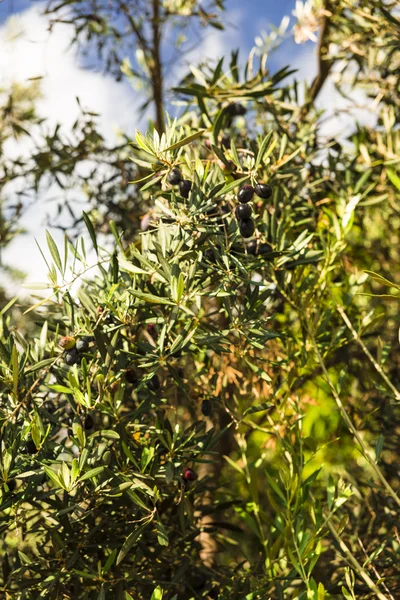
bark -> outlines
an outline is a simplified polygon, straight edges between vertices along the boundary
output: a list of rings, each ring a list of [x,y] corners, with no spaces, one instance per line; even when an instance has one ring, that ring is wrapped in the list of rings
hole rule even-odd
[[[152,43],[152,67],[151,71],[152,79],[153,97],[155,105],[156,119],[156,128],[160,136],[165,130],[164,108],[163,101],[163,71],[160,53],[161,37],[160,9],[159,0],[153,0],[153,8],[152,31],[153,36]]]

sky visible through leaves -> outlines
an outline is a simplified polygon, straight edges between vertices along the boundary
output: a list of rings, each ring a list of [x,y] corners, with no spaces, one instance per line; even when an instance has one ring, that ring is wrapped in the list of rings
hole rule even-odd
[[[96,57],[90,54],[85,57],[75,55],[74,50],[65,53],[72,32],[70,28],[61,26],[51,35],[47,30],[47,20],[41,15],[46,3],[29,0],[3,0],[0,4],[0,87],[6,88],[12,80],[22,82],[35,77],[44,77],[41,81],[42,97],[38,103],[38,110],[53,128],[58,122],[67,129],[72,124],[78,113],[77,95],[84,107],[100,114],[100,129],[106,137],[112,140],[117,129],[122,129],[132,136],[136,128],[146,128],[146,120],[140,120],[137,111],[140,101],[137,93],[127,82],[117,83],[112,78],[101,73]],[[225,18],[226,31],[210,31],[199,48],[187,58],[195,63],[199,57],[219,57],[229,54],[231,50],[239,48],[241,57],[245,60],[254,44],[255,37],[263,31],[268,31],[271,25],[278,26],[284,15],[291,15],[295,5],[295,0],[284,0],[277,2],[270,0],[248,0],[245,4],[239,0],[227,0]],[[50,200],[57,195],[57,189],[47,189],[22,218],[22,225],[27,231],[22,237],[18,236],[6,249],[2,257],[5,262],[25,272],[27,276],[26,281],[45,281],[47,269],[36,245],[35,238],[41,246],[45,246],[46,217],[53,206]],[[286,41],[276,54],[272,53],[269,62],[271,70],[280,68],[289,63],[296,68],[302,66],[300,77],[312,77],[315,70],[315,44],[295,45],[292,38]],[[172,71],[173,84],[187,71],[183,64],[179,73]],[[16,292],[25,293],[18,284],[2,281],[2,285],[17,286]],[[304,70],[304,57],[309,55],[311,64]],[[62,234],[58,231],[52,231],[56,240],[61,241]],[[9,144],[9,151],[12,153],[22,149]],[[173,115],[174,107],[169,103],[168,108]],[[26,145],[25,152],[30,152]]]

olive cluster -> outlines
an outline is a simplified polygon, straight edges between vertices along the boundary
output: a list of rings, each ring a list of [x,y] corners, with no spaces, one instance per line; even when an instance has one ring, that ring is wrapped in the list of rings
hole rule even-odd
[[[271,197],[272,193],[272,188],[267,184],[258,183],[254,188],[249,184],[242,186],[239,191],[237,197],[239,204],[235,210],[235,215],[238,220],[240,232],[243,238],[250,238],[254,233],[255,229],[255,225],[254,221],[251,217],[252,213],[252,208],[248,203],[250,202],[255,194],[263,199],[267,199]]]
[[[187,179],[182,179],[182,174],[178,168],[173,168],[169,173],[167,177],[168,183],[173,186],[179,186],[179,191],[180,195],[184,198],[188,198],[192,186],[192,182]]]
[[[68,366],[72,366],[80,362],[81,354],[88,352],[90,347],[90,344],[94,342],[94,338],[91,336],[83,336],[76,340],[72,337],[68,336],[64,336],[59,340],[59,344],[64,350],[64,358],[65,362]]]

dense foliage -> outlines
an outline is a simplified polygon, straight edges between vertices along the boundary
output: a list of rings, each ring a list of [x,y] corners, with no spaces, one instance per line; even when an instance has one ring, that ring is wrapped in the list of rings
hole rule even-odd
[[[0,432],[1,438],[0,555],[0,590],[7,599],[228,599],[396,599],[399,595],[399,414],[398,301],[399,160],[399,115],[400,25],[393,2],[345,1],[314,5],[314,21],[298,23],[297,36],[321,27],[319,75],[303,97],[288,67],[272,74],[266,67],[266,56],[253,51],[244,67],[237,56],[196,67],[174,89],[185,109],[180,117],[162,124],[109,152],[94,133],[92,150],[113,160],[121,151],[134,181],[112,192],[117,176],[111,182],[104,205],[81,215],[91,247],[81,237],[58,248],[48,233],[48,250],[42,249],[49,266],[48,294],[27,309],[35,322],[25,329],[17,324],[21,305],[13,298],[1,310]],[[347,139],[326,139],[321,132],[324,116],[314,106],[320,90],[330,72],[342,94],[373,103],[374,124],[352,124]],[[63,166],[72,177],[79,158],[64,147]],[[111,210],[130,223],[118,228]],[[113,240],[101,241],[105,221]],[[93,132],[96,121],[86,114]]]

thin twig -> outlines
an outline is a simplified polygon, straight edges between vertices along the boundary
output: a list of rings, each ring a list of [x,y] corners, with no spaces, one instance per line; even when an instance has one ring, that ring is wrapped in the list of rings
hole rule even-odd
[[[334,525],[329,521],[327,523],[328,527],[336,540],[340,548],[347,558],[348,560],[356,570],[360,576],[365,582],[368,586],[376,595],[379,600],[388,600],[388,597],[382,593],[359,562],[357,560],[350,550],[340,537]]]
[[[310,328],[308,328],[309,333],[315,352],[333,396],[337,405],[348,428],[354,436],[360,447],[362,454],[374,471],[376,475],[383,485],[386,490],[400,508],[400,499],[383,474],[381,470],[369,453],[359,433],[349,417],[331,379],[327,370],[323,359],[316,343],[314,335]]]
[[[377,362],[371,354],[358,334],[354,328],[350,320],[347,316],[344,310],[341,306],[337,305],[336,307],[343,320],[353,335],[354,338],[360,346],[378,373],[379,373],[386,384],[394,394],[395,398],[400,401],[400,393],[387,376],[380,365]]]
[[[371,560],[370,565],[371,563],[371,568],[374,572],[375,576],[376,575],[377,579],[382,581],[382,585],[385,589],[389,596],[391,600],[395,600],[395,599],[391,593],[383,579],[377,570],[375,566]],[[367,559],[369,559],[369,557],[363,544],[362,540],[358,537],[358,542],[361,548]]]

